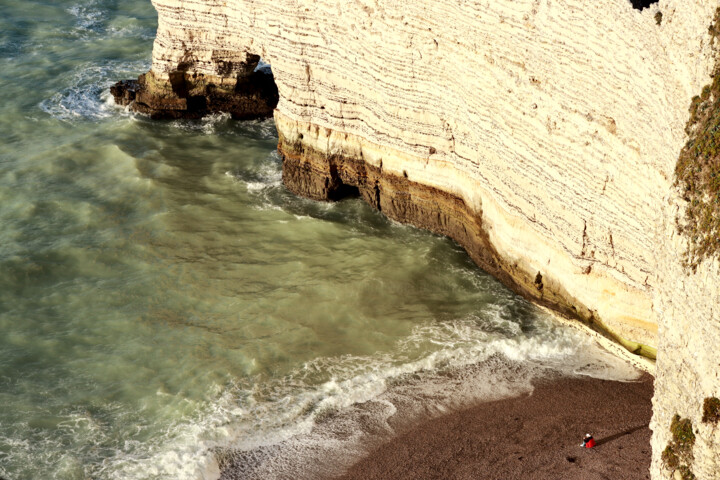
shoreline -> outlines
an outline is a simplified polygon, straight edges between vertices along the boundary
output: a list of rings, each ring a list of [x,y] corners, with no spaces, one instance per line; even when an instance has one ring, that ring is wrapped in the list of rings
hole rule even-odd
[[[651,453],[649,424],[652,413],[653,378],[645,372],[636,382],[625,382],[602,380],[586,377],[562,377],[537,381],[531,394],[478,404],[469,408],[417,423],[373,450],[336,479],[340,480],[405,479],[524,479],[531,478],[574,479],[649,479]],[[598,445],[590,450],[580,448],[583,434],[592,432]]]
[[[606,351],[598,356],[579,356],[569,365],[558,365],[554,361],[512,360],[498,352],[477,363],[437,370],[420,370],[388,381],[386,390],[377,396],[342,407],[320,411],[311,428],[282,440],[247,449],[228,447],[215,450],[220,480],[285,478],[334,480],[377,479],[517,479],[538,478],[565,479],[648,479],[651,455],[649,422],[652,414],[653,377],[627,364]],[[599,446],[590,452],[578,446],[587,431],[595,436]],[[620,363],[605,363],[613,357]],[[542,470],[543,476],[532,476]],[[604,350],[597,344],[598,354]]]

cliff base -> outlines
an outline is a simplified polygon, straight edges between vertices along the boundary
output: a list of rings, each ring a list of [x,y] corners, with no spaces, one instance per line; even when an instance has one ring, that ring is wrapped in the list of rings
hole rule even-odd
[[[290,140],[283,135],[283,129],[279,127],[279,151],[283,164],[283,182],[288,189],[297,195],[321,201],[335,201],[350,196],[359,196],[367,203],[391,219],[450,237],[463,247],[478,266],[498,279],[514,292],[567,318],[578,320],[603,336],[622,345],[629,352],[654,360],[657,351],[652,347],[624,338],[599,318],[596,313],[574,297],[557,282],[548,282],[539,271],[533,275],[498,253],[490,240],[483,218],[483,210],[471,207],[460,197],[446,191],[411,180],[406,172],[400,175],[383,168],[382,162],[378,165],[356,156],[341,154],[330,154],[316,150],[299,135],[299,140]]]
[[[110,90],[117,104],[123,106],[129,106],[134,111],[148,115],[153,119],[196,119],[214,113],[230,113],[234,119],[245,120],[271,117],[278,102],[278,91],[271,72],[256,70],[246,76],[238,76],[235,80],[198,74],[189,75],[183,72],[175,72],[170,75],[168,80],[158,79],[151,72],[140,76],[137,80],[126,80],[115,83]]]

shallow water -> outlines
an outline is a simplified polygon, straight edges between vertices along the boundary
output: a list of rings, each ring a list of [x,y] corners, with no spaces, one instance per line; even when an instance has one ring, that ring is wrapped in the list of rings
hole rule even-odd
[[[237,123],[222,115],[195,122],[153,122],[112,106],[107,89],[116,80],[135,77],[148,69],[157,16],[148,0],[27,1],[5,0],[0,9],[0,236],[0,477],[7,479],[157,479],[216,478],[216,451],[251,452],[258,463],[274,448],[269,468],[288,474],[299,467],[306,446],[323,443],[324,452],[347,447],[328,426],[328,415],[360,408],[356,403],[386,405],[376,418],[395,414],[401,404],[447,406],[527,390],[531,379],[549,368],[626,380],[636,374],[510,292],[474,266],[465,253],[451,240],[391,222],[356,199],[330,204],[296,198],[283,188],[273,121]],[[473,377],[457,381],[459,369],[472,364]],[[448,390],[459,396],[449,403]]]

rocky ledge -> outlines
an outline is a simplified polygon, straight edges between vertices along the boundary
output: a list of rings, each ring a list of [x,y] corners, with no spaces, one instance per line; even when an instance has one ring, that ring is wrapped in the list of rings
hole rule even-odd
[[[245,120],[271,117],[278,102],[278,90],[272,74],[268,69],[254,69],[244,74],[231,78],[186,72],[181,70],[176,71],[166,79],[159,79],[151,72],[142,75],[136,80],[125,80],[117,82],[110,90],[117,104],[130,107],[134,111],[148,115],[153,119],[197,119],[212,113],[230,113],[234,119]],[[253,66],[252,61],[245,65]],[[254,66],[258,63],[255,59]]]

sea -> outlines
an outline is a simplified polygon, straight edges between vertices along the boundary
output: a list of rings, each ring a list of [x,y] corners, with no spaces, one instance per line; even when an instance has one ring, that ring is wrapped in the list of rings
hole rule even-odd
[[[296,197],[283,187],[274,120],[237,122],[222,114],[195,121],[154,121],[114,105],[108,90],[115,81],[134,78],[148,70],[158,17],[149,0],[1,0],[0,15],[0,476],[4,480],[318,478],[334,476],[406,425],[479,402],[532,392],[532,382],[554,375],[582,375],[632,382],[639,374],[576,331],[516,295],[474,265],[465,252],[450,239],[388,220],[356,198],[328,204]]]

